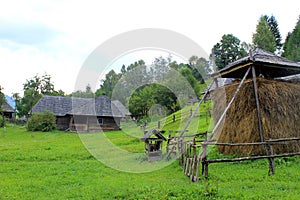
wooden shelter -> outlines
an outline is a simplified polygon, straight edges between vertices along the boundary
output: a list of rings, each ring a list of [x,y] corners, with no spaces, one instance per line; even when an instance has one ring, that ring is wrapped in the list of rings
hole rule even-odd
[[[162,135],[162,131],[161,131],[153,129],[150,130],[145,132],[144,136],[140,139],[144,142],[145,142],[145,152],[148,158],[148,161],[154,161],[161,160],[162,158],[162,145],[163,141],[166,141],[166,138]]]
[[[2,110],[3,114],[5,117],[10,119],[14,117],[13,116],[15,112],[15,111],[5,100],[2,106]]]
[[[215,127],[207,139],[202,144],[202,150],[197,158],[202,160],[202,172],[208,176],[208,163],[225,162],[229,162],[267,158],[269,159],[269,172],[274,174],[274,158],[277,157],[300,155],[300,125],[299,121],[300,117],[300,85],[281,81],[277,78],[300,74],[300,64],[286,59],[260,49],[255,49],[249,55],[230,64],[219,72],[212,74],[215,84],[217,88],[213,91]],[[220,152],[225,154],[248,155],[248,157],[244,157],[231,159],[218,159],[208,160],[206,149],[208,145],[217,145]],[[217,78],[233,78],[238,79],[229,85],[218,89]]]
[[[186,142],[184,134],[196,112],[204,100],[211,96],[213,101],[215,126],[199,145],[195,140],[188,148],[181,148],[184,171],[192,181],[199,181],[199,165],[202,164],[202,173],[206,178],[208,175],[208,165],[212,163],[229,162],[262,159],[268,159],[269,163],[269,173],[275,173],[275,165],[274,158],[293,156],[300,155],[300,87],[299,83],[300,71],[300,64],[286,59],[260,49],[256,49],[248,54],[249,55],[234,62],[218,72],[211,74],[214,80],[203,93],[203,96],[178,137],[178,144],[183,147]],[[235,154],[235,158],[209,158],[208,146],[216,145],[219,151],[224,154]],[[233,78],[228,85],[219,83],[219,78]]]
[[[111,102],[109,98],[104,95],[102,95],[96,98],[78,98],[72,97],[50,96],[43,96],[37,103],[33,108],[33,113],[48,110],[52,112],[56,115],[56,119],[57,129],[62,130],[68,130],[80,132],[94,132],[103,131],[120,130],[120,119],[124,117],[120,111]]]

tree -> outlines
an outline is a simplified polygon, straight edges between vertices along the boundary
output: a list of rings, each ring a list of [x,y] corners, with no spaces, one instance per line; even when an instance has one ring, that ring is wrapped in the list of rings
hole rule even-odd
[[[99,88],[96,92],[96,96],[98,96],[102,94],[106,94],[109,98],[111,98],[113,90],[114,90],[115,86],[121,77],[121,74],[117,74],[114,70],[112,70],[107,73],[104,80],[102,80],[102,84],[100,86],[100,90]]]
[[[288,33],[283,48],[284,52],[283,52],[282,56],[288,59],[292,60],[296,62],[300,62],[300,15],[297,22],[297,23],[293,31]]]
[[[92,98],[96,95],[92,92],[91,87],[89,83],[86,87],[86,90],[85,91],[77,90],[77,91],[72,93],[70,96],[75,97],[88,98]]]
[[[256,33],[254,33],[252,38],[253,44],[262,49],[271,52],[275,52],[276,48],[276,39],[273,33],[270,28],[265,16],[261,16],[258,23],[256,27]]]
[[[61,90],[57,91],[54,89],[54,85],[51,81],[51,76],[47,74],[42,75],[44,76],[40,76],[36,75],[32,78],[28,80],[24,83],[23,88],[24,93],[22,97],[17,105],[17,108],[19,116],[27,116],[32,114],[32,109],[33,107],[43,95],[50,95],[55,96],[60,95],[65,93]]]
[[[126,68],[124,64],[123,64],[121,68],[121,74],[125,74],[126,72]]]
[[[3,122],[3,126],[5,127],[5,122],[4,113],[3,106],[6,101],[5,96],[2,92],[2,88],[3,89],[1,86],[0,84],[0,112],[2,116],[2,121],[1,126]]]
[[[203,57],[199,58],[198,57],[194,55],[195,56],[191,56],[190,60],[189,58],[189,63],[190,67],[194,70],[197,70],[198,72],[199,73],[196,73],[201,75],[201,79],[198,79],[200,78],[199,75],[197,75],[198,77],[197,79],[203,83],[204,83],[203,77],[205,79],[206,79],[210,76],[208,76],[212,71],[209,65],[209,61],[208,61],[204,58]]]
[[[278,23],[275,17],[272,15],[271,17],[265,16],[266,19],[270,29],[272,32],[275,38],[276,48],[279,52],[281,50],[282,46],[282,41],[281,43],[282,38],[279,30]]]
[[[215,45],[214,46],[212,50],[212,54],[210,56],[211,60],[214,57],[217,68],[219,70],[223,68],[230,63],[245,56],[247,53],[240,43],[240,40],[236,37],[231,34],[225,34],[224,36],[223,34],[221,41]]]

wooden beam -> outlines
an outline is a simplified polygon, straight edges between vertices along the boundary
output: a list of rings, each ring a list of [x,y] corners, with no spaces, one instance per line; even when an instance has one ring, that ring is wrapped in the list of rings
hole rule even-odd
[[[244,157],[238,158],[230,158],[218,159],[206,160],[206,162],[210,164],[210,163],[214,163],[229,162],[235,162],[240,161],[253,160],[262,159],[271,158],[288,157],[293,156],[300,155],[300,152],[296,152],[294,153],[287,153],[271,155],[255,156]]]
[[[228,71],[223,71],[221,69],[219,73],[217,72],[213,74],[212,73],[212,78],[218,78],[230,73],[234,71],[236,71],[242,68],[253,65],[253,62],[249,62],[243,65],[241,65],[237,67],[231,68],[233,69],[228,69]]]
[[[254,92],[256,105],[257,113],[258,122],[259,130],[259,134],[261,142],[264,142],[264,135],[262,125],[260,109],[258,93],[257,83],[256,76],[255,68],[256,67],[252,66],[252,72],[253,80]],[[263,146],[264,148],[264,145]]]
[[[207,89],[205,93],[202,98],[198,104],[196,108],[193,112],[189,119],[188,120],[183,130],[181,131],[180,136],[181,137],[183,136],[192,120],[194,117],[200,106],[205,99],[206,97],[209,93],[209,91],[213,84],[213,82],[212,82]]]
[[[212,131],[211,135],[209,136],[208,141],[210,141],[214,135],[216,131],[225,117],[226,114],[236,97],[238,93],[239,92],[241,87],[245,81],[245,80],[249,73],[250,69],[250,67],[249,67],[244,76],[242,80],[238,86],[233,96],[225,109],[222,114],[215,126],[213,130]]]

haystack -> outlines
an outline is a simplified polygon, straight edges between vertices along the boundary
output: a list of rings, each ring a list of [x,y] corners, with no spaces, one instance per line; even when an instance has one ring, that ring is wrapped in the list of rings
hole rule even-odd
[[[264,137],[264,140],[295,137],[300,137],[300,85],[276,80],[271,80],[263,78],[258,78],[257,82]],[[243,85],[236,98],[227,113],[223,124],[215,134],[218,143],[240,143],[261,142],[260,138],[258,120],[252,79],[248,79]],[[237,88],[238,83],[232,83],[231,85],[215,89],[212,96],[214,103],[214,120],[217,121],[222,114],[226,106],[232,97]],[[266,154],[266,149],[260,145],[244,146],[220,146],[216,146],[220,152],[224,154],[251,155],[255,155]],[[300,152],[300,141],[290,141],[277,145],[273,145],[274,153],[281,153]]]

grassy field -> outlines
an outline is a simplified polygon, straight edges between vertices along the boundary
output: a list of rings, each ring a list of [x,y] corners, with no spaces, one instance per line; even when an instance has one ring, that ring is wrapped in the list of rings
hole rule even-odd
[[[209,180],[202,179],[196,183],[191,182],[183,173],[177,162],[170,163],[164,168],[147,173],[129,173],[116,170],[107,166],[96,159],[88,152],[77,134],[57,131],[49,133],[35,132],[27,132],[25,128],[17,127],[13,128],[9,125],[6,132],[1,128],[0,133],[0,199],[300,199],[300,165],[299,156],[287,159],[276,159],[276,174],[268,177],[267,170],[268,166],[266,160],[254,161],[239,163],[223,163],[210,165]],[[121,148],[133,152],[143,152],[143,143],[136,138],[128,135],[121,131],[104,133],[110,140]]]

